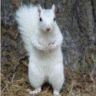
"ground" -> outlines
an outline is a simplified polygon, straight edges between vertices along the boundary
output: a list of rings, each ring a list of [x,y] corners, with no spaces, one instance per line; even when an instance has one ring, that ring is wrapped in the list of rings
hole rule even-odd
[[[71,75],[67,74],[65,74],[66,76],[66,81],[61,91],[61,93],[62,95],[60,96],[96,96],[96,77],[92,78],[94,77],[91,77],[91,75],[89,76],[82,74],[84,75],[74,72],[73,73],[72,77],[67,77]],[[29,88],[33,90],[32,86],[31,88],[29,81],[28,83],[27,72],[27,66],[26,66],[24,64],[23,69],[22,71],[22,66],[19,66],[18,68],[12,77],[13,78],[8,79],[8,77],[5,77],[3,73],[1,73],[2,81],[1,79],[2,85],[1,83],[2,89],[2,96],[31,96],[26,92],[27,91],[25,90]],[[52,96],[52,88],[50,88],[50,86],[43,85],[43,91],[36,95],[33,96]],[[64,70],[67,71],[69,70],[67,69]],[[25,66],[25,70],[24,67],[24,65]],[[68,72],[64,72],[66,73]]]

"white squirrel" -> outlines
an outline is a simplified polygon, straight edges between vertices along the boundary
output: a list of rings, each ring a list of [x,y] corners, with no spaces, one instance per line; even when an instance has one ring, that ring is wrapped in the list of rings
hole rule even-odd
[[[29,58],[28,73],[28,77],[31,84],[35,89],[36,90],[30,91],[32,90],[28,90],[30,94],[36,94],[40,92],[41,92],[41,87],[43,83],[48,82],[52,85],[54,91],[53,92],[54,95],[59,96],[60,94],[60,90],[62,87],[65,80],[64,75],[63,57],[61,49],[61,45],[63,40],[63,37],[58,26],[56,22],[55,11],[55,6],[54,3],[51,9],[43,9],[40,5],[38,6],[29,5],[29,6],[24,5],[19,8],[16,13],[16,19],[19,26],[18,27],[19,31],[20,29],[21,36],[24,42],[26,50],[27,50]]]

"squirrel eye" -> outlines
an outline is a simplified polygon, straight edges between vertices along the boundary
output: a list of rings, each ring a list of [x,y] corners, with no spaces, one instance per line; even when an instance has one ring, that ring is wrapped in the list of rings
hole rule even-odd
[[[42,21],[42,20],[41,16],[39,20]]]
[[[54,21],[56,21],[56,18],[54,18]]]

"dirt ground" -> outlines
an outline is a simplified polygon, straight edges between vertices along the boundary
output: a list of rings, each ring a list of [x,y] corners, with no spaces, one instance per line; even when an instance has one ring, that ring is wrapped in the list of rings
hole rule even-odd
[[[72,76],[68,73],[68,69],[65,69],[65,71],[67,71],[65,75],[66,75],[66,81],[61,91],[61,96],[96,96],[96,76],[93,77],[93,75],[87,76],[89,75],[86,75],[82,74],[84,75],[74,72],[73,72]],[[13,78],[7,79],[9,78],[3,75],[5,74],[1,74],[2,79],[1,80],[2,85],[1,83],[2,90],[1,92],[2,94],[2,96],[30,96],[29,93],[26,92],[26,89],[30,89],[33,90],[33,89],[30,85],[28,81],[27,74],[27,66],[23,65],[26,67],[24,69],[24,66],[22,70],[22,66],[19,66],[18,68],[12,77]],[[53,96],[52,93],[52,87],[51,89],[50,85],[43,85],[43,91],[36,95],[33,96]]]

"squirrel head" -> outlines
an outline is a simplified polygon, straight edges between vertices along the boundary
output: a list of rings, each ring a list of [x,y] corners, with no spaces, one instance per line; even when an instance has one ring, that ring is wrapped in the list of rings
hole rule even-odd
[[[38,9],[39,15],[39,27],[42,32],[50,32],[54,30],[56,23],[55,10],[55,5],[53,4],[51,9],[44,9],[39,5]]]

